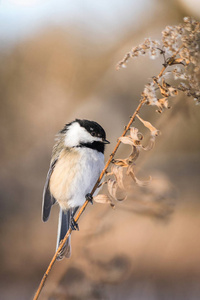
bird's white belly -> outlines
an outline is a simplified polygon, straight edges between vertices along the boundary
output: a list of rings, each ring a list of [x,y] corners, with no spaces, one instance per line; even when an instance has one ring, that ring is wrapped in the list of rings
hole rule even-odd
[[[69,152],[66,150],[63,151],[60,156],[51,177],[50,182],[50,191],[59,204],[63,210],[67,210],[72,207],[81,206],[85,202],[85,198],[86,194],[91,192],[104,166],[104,155],[98,151],[87,148],[74,148]]]

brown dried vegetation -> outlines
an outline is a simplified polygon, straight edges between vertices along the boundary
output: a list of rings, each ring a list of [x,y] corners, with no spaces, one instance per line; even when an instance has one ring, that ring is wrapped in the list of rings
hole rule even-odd
[[[157,112],[161,113],[167,108],[169,108],[169,100],[182,92],[195,100],[196,104],[200,104],[200,89],[199,83],[200,69],[199,65],[200,57],[199,47],[200,41],[200,23],[191,18],[185,17],[182,24],[175,26],[168,26],[163,30],[161,42],[151,40],[150,38],[145,39],[144,43],[136,47],[132,48],[118,64],[116,69],[125,68],[130,58],[136,58],[140,55],[150,54],[150,58],[154,59],[160,55],[163,55],[163,66],[160,72],[157,76],[153,76],[150,81],[146,84],[142,93],[140,102],[123,133],[119,138],[116,145],[97,182],[92,191],[92,195],[100,185],[106,185],[108,193],[99,195],[93,198],[95,201],[101,203],[107,203],[114,207],[113,200],[122,201],[127,199],[127,191],[126,180],[129,176],[139,187],[143,187],[149,184],[150,180],[146,181],[142,181],[137,178],[135,174],[135,163],[139,156],[142,150],[148,151],[152,149],[155,144],[155,140],[160,132],[150,122],[143,119],[139,114],[143,105],[157,106]],[[55,261],[58,254],[71,232],[70,228],[56,252],[47,270],[44,275],[34,299],[38,299],[40,293]],[[145,147],[143,144],[143,136],[137,128],[131,126],[136,117],[150,132],[149,142]],[[113,159],[118,148],[121,143],[131,145],[131,154],[126,159]],[[89,202],[87,200],[77,214],[75,221],[78,221],[80,217]],[[170,82],[170,78],[177,80],[177,84],[173,86]],[[105,174],[105,180],[101,184],[101,180]],[[106,171],[111,164],[110,172]]]

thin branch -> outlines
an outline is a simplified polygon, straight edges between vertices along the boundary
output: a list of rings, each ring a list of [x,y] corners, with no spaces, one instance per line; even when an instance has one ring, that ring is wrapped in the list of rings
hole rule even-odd
[[[99,177],[99,178],[96,183],[91,193],[93,195],[102,179],[108,168],[118,148],[121,143],[121,142],[118,138],[118,141],[112,153],[111,153],[109,158],[102,172]],[[124,137],[128,131],[133,122],[135,118],[142,106],[146,101],[147,100],[143,98],[139,104],[135,111],[130,119],[129,123],[128,124],[125,128],[123,133],[122,133],[121,137]]]

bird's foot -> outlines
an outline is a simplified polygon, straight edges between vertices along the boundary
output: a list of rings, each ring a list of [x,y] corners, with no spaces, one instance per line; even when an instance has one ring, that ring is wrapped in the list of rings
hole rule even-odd
[[[87,193],[85,197],[86,199],[86,200],[90,202],[92,205],[93,203],[93,197],[89,192],[88,195]]]
[[[77,222],[75,221],[73,217],[71,218],[71,222],[70,226],[72,230],[78,230],[79,232],[79,226]]]

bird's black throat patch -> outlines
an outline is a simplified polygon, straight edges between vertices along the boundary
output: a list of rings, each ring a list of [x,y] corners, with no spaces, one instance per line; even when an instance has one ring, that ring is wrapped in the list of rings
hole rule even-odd
[[[79,147],[84,148],[82,147],[89,148],[95,150],[104,154],[105,147],[104,143],[97,141],[95,141],[91,143],[81,143],[78,145],[74,147]]]

